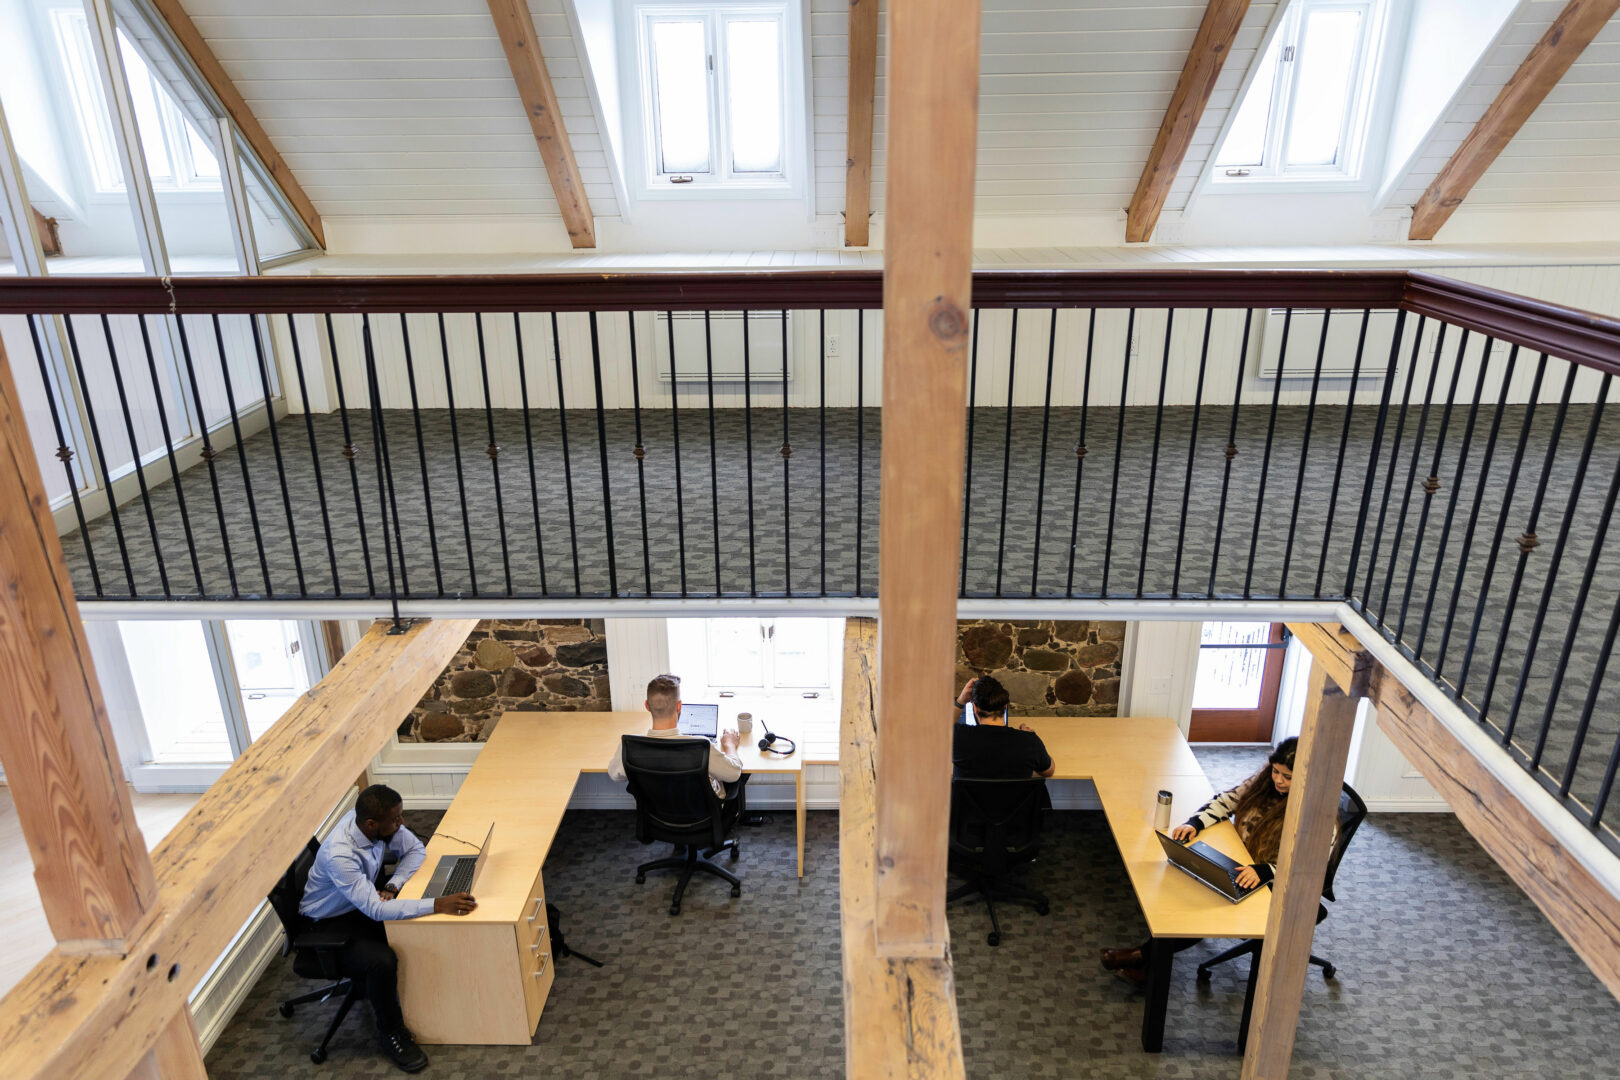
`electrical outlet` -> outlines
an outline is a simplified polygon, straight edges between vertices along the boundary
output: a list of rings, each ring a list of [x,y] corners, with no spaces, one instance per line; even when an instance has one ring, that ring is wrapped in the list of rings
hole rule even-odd
[[[842,348],[841,337],[837,335],[828,335],[826,342],[826,352],[829,357],[837,357],[842,355]]]
[[[1151,678],[1149,684],[1150,693],[1167,695],[1171,692],[1172,680],[1169,676]]]

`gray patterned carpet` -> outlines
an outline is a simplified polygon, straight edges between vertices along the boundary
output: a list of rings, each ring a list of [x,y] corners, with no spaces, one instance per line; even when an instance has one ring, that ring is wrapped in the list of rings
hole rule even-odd
[[[1146,409],[1115,409],[1013,409],[984,408],[974,410],[964,594],[1020,596],[1345,596],[1369,463],[1375,464],[1357,572],[1349,591],[1500,726],[1515,724],[1515,747],[1531,758],[1547,721],[1541,766],[1555,779],[1565,775],[1587,705],[1591,733],[1573,770],[1572,795],[1590,806],[1620,745],[1620,676],[1596,679],[1613,646],[1605,631],[1620,606],[1620,545],[1603,542],[1620,454],[1620,409],[1591,428],[1592,406],[1571,406],[1558,434],[1556,405],[1535,408],[1393,410],[1374,463],[1375,407],[1315,410],[1244,405],[1236,418],[1236,458],[1226,459],[1230,407]],[[487,456],[488,418],[474,411],[421,413],[421,441],[410,412],[382,413],[393,500],[380,496],[370,415],[348,414],[358,452],[351,471],[339,416],[291,417],[277,426],[285,488],[268,432],[247,440],[248,485],[234,448],[213,461],[218,499],[207,466],[184,472],[180,490],[151,467],[151,516],[139,499],[63,542],[80,596],[275,596],[388,594],[390,554],[402,595],[421,596],[876,594],[880,412],[827,410],[795,409],[788,418],[791,458],[782,458],[782,409],[720,410],[694,410],[643,412],[640,466],[631,412],[595,412],[496,412],[497,460]],[[1516,540],[1532,523],[1541,544],[1522,557]],[[1581,445],[1591,436],[1592,468],[1581,473]]]
[[[565,959],[531,1047],[430,1047],[430,1076],[441,1079],[668,1077],[749,1080],[756,1077],[830,1078],[844,1075],[835,813],[810,812],[805,884],[794,880],[792,815],[742,834],[744,895],[733,901],[720,883],[694,881],[679,919],[667,916],[669,878],[633,885],[633,864],[653,856],[634,841],[628,812],[575,812],[567,816],[545,867],[549,898],[562,909],[569,944],[608,963],[603,970]],[[1360,831],[1339,873],[1339,904],[1317,931],[1317,951],[1339,965],[1336,983],[1309,976],[1291,1077],[1315,1080],[1443,1080],[1620,1077],[1613,1046],[1620,1008],[1527,900],[1449,815],[1374,815]],[[1217,971],[1207,988],[1195,984],[1194,967],[1224,943],[1202,943],[1177,958],[1164,1054],[1147,1056],[1139,1048],[1141,997],[1099,968],[1095,950],[1146,936],[1127,880],[1100,813],[1052,814],[1044,853],[1028,879],[1052,899],[1050,917],[1009,909],[999,949],[984,944],[987,921],[981,907],[953,909],[952,932],[965,1060],[969,1078],[1098,1077],[1232,1080],[1241,1071],[1235,1043],[1246,969],[1242,960]],[[281,1019],[275,1005],[307,986],[279,959],[255,987],[207,1059],[212,1080],[283,1080],[288,1077],[379,1078],[397,1075],[376,1053],[363,1015],[348,1019],[325,1066],[307,1062],[328,1006]],[[1216,782],[1247,772],[1255,752],[1222,750],[1208,762]]]

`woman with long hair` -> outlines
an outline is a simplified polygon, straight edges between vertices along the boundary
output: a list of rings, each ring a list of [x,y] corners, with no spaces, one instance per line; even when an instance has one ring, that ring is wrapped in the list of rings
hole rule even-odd
[[[1230,818],[1255,862],[1240,869],[1235,883],[1244,888],[1253,888],[1274,879],[1298,739],[1291,737],[1280,743],[1271,753],[1265,766],[1236,786],[1217,795],[1171,832],[1172,838],[1184,843],[1191,842],[1200,832]],[[1135,986],[1145,981],[1145,956],[1143,947],[1128,949],[1102,949],[1102,965]],[[1197,941],[1177,942],[1183,948]]]

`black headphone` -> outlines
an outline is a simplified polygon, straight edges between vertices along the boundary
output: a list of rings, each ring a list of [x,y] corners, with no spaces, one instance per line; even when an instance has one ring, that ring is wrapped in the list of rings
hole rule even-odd
[[[788,737],[772,734],[768,728],[761,719],[761,726],[765,732],[764,736],[758,742],[758,747],[761,752],[789,756],[796,752],[796,742]],[[781,748],[778,744],[788,744],[786,749]]]

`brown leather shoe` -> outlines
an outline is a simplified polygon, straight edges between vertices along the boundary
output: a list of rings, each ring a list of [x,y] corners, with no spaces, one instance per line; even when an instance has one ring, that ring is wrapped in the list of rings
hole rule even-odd
[[[1103,967],[1108,970],[1119,971],[1123,969],[1142,969],[1146,965],[1142,952],[1138,947],[1129,949],[1101,949],[1101,962]]]
[[[1147,973],[1145,967],[1136,967],[1132,968],[1123,968],[1114,970],[1114,976],[1134,989],[1140,990],[1145,988]]]

